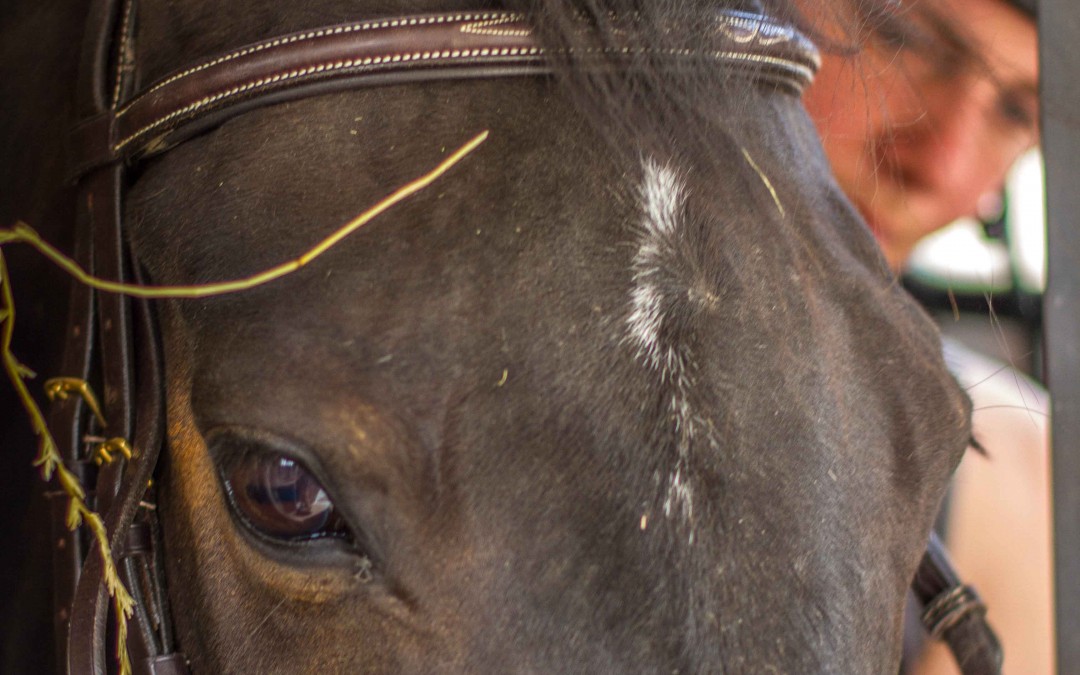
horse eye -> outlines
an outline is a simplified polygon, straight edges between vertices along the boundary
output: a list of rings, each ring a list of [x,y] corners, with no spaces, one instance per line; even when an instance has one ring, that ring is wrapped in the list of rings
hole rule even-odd
[[[299,461],[281,453],[249,451],[225,468],[223,475],[226,488],[235,509],[248,526],[264,536],[284,541],[302,541],[330,537],[348,539],[349,529],[321,484]]]

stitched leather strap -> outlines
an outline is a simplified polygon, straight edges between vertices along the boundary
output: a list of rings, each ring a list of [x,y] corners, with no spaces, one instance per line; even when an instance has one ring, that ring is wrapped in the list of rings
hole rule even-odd
[[[64,373],[88,381],[94,356],[99,357],[108,435],[134,440],[134,458],[128,462],[119,460],[102,467],[97,476],[92,505],[104,518],[109,543],[114,553],[127,550],[119,570],[127,588],[136,588],[138,569],[131,557],[132,528],[160,449],[163,416],[157,347],[149,307],[140,302],[139,322],[131,326],[129,299],[117,295],[96,293],[77,282],[72,286],[71,333],[63,365]],[[87,552],[78,547],[78,536],[63,538],[55,559],[59,672],[105,674],[110,603],[103,584],[104,567],[95,542]],[[132,0],[97,0],[90,3],[77,87],[79,114],[93,118],[109,117],[128,87],[125,43],[131,30]],[[113,279],[129,279],[121,222],[123,166],[106,164],[82,176],[79,182],[79,220],[76,226],[76,259],[89,273]],[[171,640],[160,639],[161,630],[148,617],[148,599],[141,592],[127,643],[137,673],[185,673],[187,663],[181,655],[172,653]],[[73,398],[54,407],[51,420],[69,467],[79,467],[83,448],[81,402]],[[141,385],[137,411],[133,409],[133,339],[140,342],[138,370]],[[160,574],[154,574],[150,589],[160,596]],[[116,74],[110,74],[110,62],[116,63]],[[94,323],[95,304],[99,321]],[[136,412],[140,422],[134,430]]]
[[[118,460],[112,466],[122,467],[111,508],[103,514],[111,548],[120,559],[118,565],[124,584],[137,598],[136,614],[129,624],[128,647],[137,673],[156,673],[155,668],[172,668],[168,672],[184,672],[185,662],[182,655],[169,653],[173,648],[170,638],[163,638],[157,625],[168,621],[168,609],[163,600],[163,576],[156,561],[147,569],[152,573],[153,586],[146,593],[138,586],[142,581],[137,564],[146,564],[147,552],[142,550],[146,545],[155,546],[152,515],[144,514],[141,503],[154,470],[163,441],[164,410],[159,349],[152,313],[148,301],[138,301],[131,333],[125,342],[136,341],[140,347],[137,352],[138,395],[132,415],[137,422],[134,427],[132,460]],[[69,673],[102,675],[108,671],[105,644],[110,628],[106,620],[110,603],[103,584],[103,565],[97,551],[92,551],[84,565],[73,607],[69,639]],[[99,476],[98,491],[112,488],[110,477]],[[160,621],[153,621],[150,606],[156,606]],[[107,171],[94,173],[94,178],[121,168],[115,167]]]
[[[67,527],[69,496],[58,488],[49,492],[53,557],[53,593],[55,649],[57,672],[66,672],[68,630],[73,602],[85,552],[82,538]],[[93,295],[91,289],[73,280],[70,287],[66,343],[59,372],[83,380],[89,379],[94,328]],[[65,399],[58,399],[51,404],[49,412],[49,425],[64,463],[73,471],[82,484],[86,484],[87,473],[80,462],[85,413],[82,397],[72,396]],[[87,224],[76,226],[75,261],[91,270],[92,247]],[[86,207],[80,207],[79,212],[80,221],[88,217]]]
[[[70,577],[57,576],[56,591],[58,601],[74,585],[64,643],[58,650],[60,665],[67,672],[103,672],[107,597],[102,580],[103,576],[100,556],[96,554],[94,543],[72,563],[82,566]],[[77,110],[85,116],[105,113],[108,105],[108,66],[114,28],[120,8],[118,0],[96,0],[89,4],[77,86]],[[79,185],[76,238],[82,248],[79,262],[94,274],[94,231],[96,222],[108,222],[120,216],[115,208],[119,199],[118,169],[107,168],[85,178]],[[72,287],[72,329],[86,329],[71,337],[64,364],[64,374],[88,380],[96,343],[93,316],[95,293],[75,282]],[[78,466],[82,458],[83,432],[78,406],[71,407],[67,412],[59,406],[53,410],[56,417],[68,417],[62,426],[69,446],[64,458],[72,466]],[[70,552],[56,551],[54,569],[59,574],[64,574]],[[85,485],[88,472],[80,472],[79,476]]]
[[[273,38],[200,63],[164,78],[113,110],[87,118],[73,133],[74,175],[114,161],[160,152],[207,128],[254,107],[359,86],[464,78],[534,75],[550,72],[546,56],[523,17],[506,11],[424,15],[334,26]],[[675,67],[689,63],[711,62],[798,90],[809,83],[820,62],[816,48],[798,32],[761,16],[735,12],[717,12],[713,30],[714,45],[702,52],[676,48],[648,50],[631,45],[578,55],[585,62],[651,53]]]
[[[911,588],[924,609],[922,616],[923,624],[932,638],[944,640],[949,646],[964,675],[998,675],[1001,671],[1003,654],[998,640],[985,620],[986,607],[972,587],[962,584],[954,570],[942,544],[933,532]]]

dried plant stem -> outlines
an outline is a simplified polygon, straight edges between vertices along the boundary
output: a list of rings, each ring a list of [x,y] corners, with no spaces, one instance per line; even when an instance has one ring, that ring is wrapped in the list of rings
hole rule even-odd
[[[85,493],[77,478],[64,464],[58,452],[56,442],[46,424],[42,411],[31,395],[24,380],[35,375],[18,361],[11,349],[15,320],[15,306],[6,261],[0,248],[0,347],[5,371],[31,421],[33,430],[39,441],[39,450],[33,465],[38,466],[44,479],[48,480],[55,474],[62,488],[69,498],[66,524],[73,532],[83,521],[89,526],[94,540],[98,543],[98,551],[103,564],[103,574],[106,588],[112,599],[118,620],[117,643],[121,675],[130,675],[131,667],[126,647],[127,621],[133,612],[134,601],[120,580],[111,551],[105,526],[100,516],[87,506]]]
[[[90,275],[74,261],[47,243],[27,224],[19,222],[9,229],[0,229],[0,245],[8,243],[25,243],[32,246],[82,283],[97,290],[118,293],[134,297],[155,299],[168,298],[196,298],[226,294],[250,289],[287,275],[310,263],[345,238],[390,208],[430,185],[487,139],[488,132],[484,131],[449,156],[433,170],[400,188],[344,225],[299,257],[249,277],[225,282],[186,286],[144,286],[101,279]]]
[[[29,244],[81,283],[97,290],[142,298],[197,298],[247,290],[287,275],[310,263],[352,233],[395,205],[430,185],[487,139],[487,130],[454,152],[430,172],[403,186],[347,223],[299,257],[248,278],[219,283],[187,286],[145,286],[100,279],[89,274],[74,261],[43,240],[33,228],[21,221],[7,229],[0,229],[0,347],[4,369],[24,408],[39,442],[38,454],[34,461],[46,482],[54,475],[69,498],[66,524],[73,531],[85,522],[98,544],[106,588],[113,600],[117,621],[117,648],[121,675],[131,675],[131,666],[126,646],[127,622],[133,612],[134,600],[121,582],[110,549],[107,532],[101,517],[87,506],[85,492],[78,479],[64,464],[40,408],[30,393],[24,380],[36,375],[16,359],[11,349],[15,318],[14,300],[2,246],[11,243]]]

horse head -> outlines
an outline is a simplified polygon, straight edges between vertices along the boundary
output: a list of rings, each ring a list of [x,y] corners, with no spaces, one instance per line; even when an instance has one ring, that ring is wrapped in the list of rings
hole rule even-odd
[[[522,8],[553,62],[554,75],[395,82],[307,96],[247,110],[146,156],[124,176],[123,236],[138,278],[151,285],[183,285],[247,277],[295,256],[483,130],[488,140],[430,187],[391,209],[289,276],[238,293],[153,302],[147,324],[162,365],[166,443],[156,483],[168,591],[180,646],[197,672],[744,672],[889,672],[898,662],[902,603],[950,472],[969,442],[968,403],[942,363],[937,331],[892,278],[867,230],[831,178],[797,93],[807,62],[753,49],[805,48],[793,29],[760,16],[700,2],[667,2],[583,21],[573,3],[534,2]],[[130,61],[141,86],[234,47],[357,18],[355,3],[329,1],[227,8],[210,2],[140,3],[130,19]],[[493,6],[411,2],[480,33],[526,30]],[[363,9],[364,18],[396,17],[407,12],[389,0]]]

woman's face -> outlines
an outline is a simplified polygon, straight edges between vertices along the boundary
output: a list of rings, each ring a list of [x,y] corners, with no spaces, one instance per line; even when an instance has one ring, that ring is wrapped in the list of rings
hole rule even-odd
[[[838,182],[868,222],[892,267],[899,268],[920,238],[960,217],[974,214],[980,198],[999,189],[1009,166],[1037,141],[1038,100],[1037,95],[1038,60],[1036,27],[1032,20],[1002,0],[941,0],[909,3],[906,8],[914,22],[898,35],[877,35],[858,56],[826,55],[816,82],[807,92],[804,103],[815,121]]]

